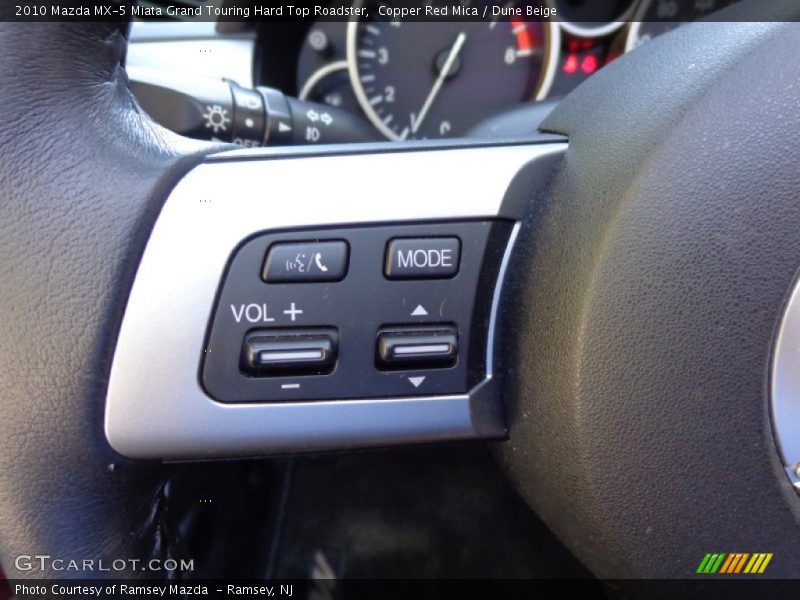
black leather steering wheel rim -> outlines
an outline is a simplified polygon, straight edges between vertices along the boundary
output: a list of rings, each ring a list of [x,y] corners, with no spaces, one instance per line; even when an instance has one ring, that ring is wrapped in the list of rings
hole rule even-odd
[[[515,317],[506,331],[510,443],[499,447],[501,458],[529,503],[586,565],[600,578],[691,578],[707,552],[773,552],[767,577],[796,578],[800,536],[800,504],[779,457],[769,412],[770,366],[777,328],[800,263],[797,153],[798,85],[789,63],[775,57],[799,55],[798,7],[784,2],[745,2],[729,10],[730,22],[690,24],[616,61],[567,97],[543,124],[544,129],[569,136],[571,146],[517,256],[516,282],[506,312]]]
[[[44,23],[24,24],[0,23],[0,110],[4,122],[0,155],[0,249],[0,321],[2,432],[0,436],[0,561],[9,577],[99,576],[104,574],[30,569],[16,557],[44,554],[63,559],[141,559],[170,552],[160,521],[163,478],[159,465],[131,463],[110,450],[102,428],[105,389],[116,335],[140,254],[168,189],[215,146],[191,142],[159,128],[143,113],[129,93],[121,62],[126,46],[126,23]],[[114,575],[139,576],[138,570],[122,569]]]

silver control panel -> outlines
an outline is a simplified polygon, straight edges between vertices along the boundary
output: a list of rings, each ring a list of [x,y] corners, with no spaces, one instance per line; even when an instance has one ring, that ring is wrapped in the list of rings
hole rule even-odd
[[[505,436],[504,421],[493,391],[494,328],[499,298],[519,227],[532,193],[513,193],[515,178],[524,177],[526,182],[541,180],[567,147],[563,142],[454,149],[426,149],[308,157],[288,152],[278,156],[242,151],[220,154],[190,171],[171,192],[155,225],[141,261],[127,305],[112,364],[106,404],[105,429],[108,440],[117,451],[128,457],[174,460],[285,453]],[[452,320],[420,317],[419,309],[431,314],[440,307],[410,302],[406,321],[384,323],[374,329],[372,367],[390,377],[408,377],[407,392],[376,396],[326,398],[318,401],[292,400],[292,388],[243,403],[214,398],[203,385],[203,366],[215,347],[208,347],[208,338],[225,275],[238,248],[256,236],[282,232],[326,229],[332,246],[306,247],[302,278],[315,278],[317,287],[339,285],[349,280],[354,248],[336,232],[344,229],[499,220],[509,223],[509,233],[500,252],[496,280],[483,291],[488,298],[483,376],[459,392],[425,393],[423,372],[407,375],[421,364],[445,371],[464,349],[466,342]],[[256,328],[236,342],[241,376],[298,369],[322,377],[349,343],[337,323],[308,321],[300,331],[298,320],[312,313],[316,306],[305,306],[280,306],[282,322]],[[389,284],[403,285],[409,277],[427,281],[447,281],[465,267],[463,250],[444,229],[428,245],[407,245],[419,236],[402,234],[391,238],[370,269]],[[253,285],[303,286],[286,280],[299,275],[299,266],[287,267],[292,254],[286,245],[260,249],[264,253],[253,275]],[[244,298],[233,307],[256,319],[258,302]],[[298,235],[297,243],[315,242]]]

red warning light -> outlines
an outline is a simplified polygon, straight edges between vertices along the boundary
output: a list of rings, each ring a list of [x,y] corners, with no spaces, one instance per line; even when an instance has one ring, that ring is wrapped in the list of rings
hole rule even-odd
[[[581,70],[585,75],[590,75],[596,72],[598,68],[599,64],[597,57],[595,55],[589,54],[584,57],[581,64]]]
[[[571,53],[567,57],[562,68],[563,72],[568,75],[571,75],[577,72],[579,65],[579,60],[577,54]]]

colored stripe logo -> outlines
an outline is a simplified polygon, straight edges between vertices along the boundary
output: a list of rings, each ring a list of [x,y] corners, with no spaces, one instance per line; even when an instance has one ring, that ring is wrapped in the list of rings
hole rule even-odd
[[[702,574],[762,574],[772,559],[774,553],[707,553],[702,560],[695,573]]]

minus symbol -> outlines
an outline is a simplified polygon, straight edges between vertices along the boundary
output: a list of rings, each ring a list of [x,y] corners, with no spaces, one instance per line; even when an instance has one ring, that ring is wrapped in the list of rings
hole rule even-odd
[[[291,384],[282,384],[281,387],[283,389],[299,389],[301,384],[297,383],[293,383]]]

